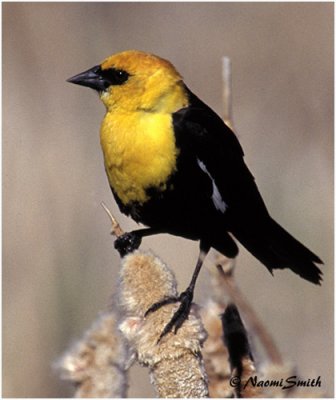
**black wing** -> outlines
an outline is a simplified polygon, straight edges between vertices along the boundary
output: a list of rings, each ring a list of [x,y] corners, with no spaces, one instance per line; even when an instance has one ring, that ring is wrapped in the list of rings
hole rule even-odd
[[[240,221],[245,224],[249,222],[260,222],[269,216],[252,174],[251,174],[244,161],[244,153],[236,136],[215,112],[193,94],[190,90],[186,89],[189,96],[189,106],[176,112],[173,117],[174,127],[176,135],[177,145],[184,152],[191,155],[198,160],[214,181],[227,208],[227,216],[235,225]]]

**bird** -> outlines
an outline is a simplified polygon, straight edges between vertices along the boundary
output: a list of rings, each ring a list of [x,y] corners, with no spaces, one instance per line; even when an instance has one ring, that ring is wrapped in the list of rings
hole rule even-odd
[[[191,307],[196,281],[207,253],[213,248],[229,258],[235,258],[238,253],[237,240],[272,273],[274,269],[289,269],[302,278],[315,284],[321,284],[322,273],[317,264],[323,264],[322,260],[279,225],[270,215],[259,191],[254,177],[245,162],[243,150],[235,134],[216,113],[190,90],[177,70],[171,62],[153,54],[137,50],[127,50],[111,55],[99,64],[70,78],[68,82],[90,88],[97,92],[106,109],[100,130],[100,141],[103,153],[105,170],[113,194],[120,211],[146,227],[123,234],[115,242],[115,246],[122,256],[138,248],[143,237],[163,233],[171,234],[199,242],[199,255],[189,286],[176,298],[166,298],[150,307],[146,314],[154,311],[168,303],[180,302],[179,307],[163,331],[162,336],[173,330],[175,334],[188,317]]]

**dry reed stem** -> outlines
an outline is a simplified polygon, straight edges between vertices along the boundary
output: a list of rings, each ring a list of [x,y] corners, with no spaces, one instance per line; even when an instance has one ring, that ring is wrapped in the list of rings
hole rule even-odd
[[[105,210],[111,221],[111,235],[113,235],[117,237],[121,236],[124,232],[121,228],[119,223],[118,222],[107,207],[103,201],[101,204],[104,210]]]
[[[229,126],[230,129],[234,130],[232,115],[232,74],[231,61],[229,57],[224,56],[222,59],[222,76],[223,110],[223,117],[225,124]]]
[[[127,381],[127,375],[125,368],[127,357],[127,353],[126,344],[118,328],[115,314],[106,312],[99,317],[84,335],[82,339],[75,343],[64,355],[57,364],[57,368],[60,369],[62,378],[70,381],[76,386],[76,391],[74,397],[81,398],[117,398],[126,397]]]

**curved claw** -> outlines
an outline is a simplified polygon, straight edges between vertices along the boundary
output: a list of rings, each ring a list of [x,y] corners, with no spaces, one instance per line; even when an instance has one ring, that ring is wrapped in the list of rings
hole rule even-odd
[[[173,297],[167,297],[162,300],[158,302],[153,304],[145,313],[145,317],[149,314],[156,311],[163,306],[174,303],[178,301],[179,301],[179,297],[175,297],[175,296]]]
[[[158,342],[159,343],[162,338],[169,332],[174,329],[175,335],[183,324],[186,319],[188,319],[192,303],[193,296],[193,292],[187,290],[181,293],[178,300],[182,303],[174,314],[172,318],[169,322],[165,327],[160,336]]]
[[[174,330],[175,335],[178,330],[182,325],[187,318],[188,318],[192,303],[193,297],[193,291],[188,289],[186,291],[181,293],[178,298],[174,297],[170,297],[166,298],[159,302],[155,303],[146,311],[145,316],[152,312],[154,312],[163,306],[169,304],[176,302],[181,302],[179,307],[171,319],[166,325],[163,330],[157,342],[158,344],[163,337],[171,331]]]

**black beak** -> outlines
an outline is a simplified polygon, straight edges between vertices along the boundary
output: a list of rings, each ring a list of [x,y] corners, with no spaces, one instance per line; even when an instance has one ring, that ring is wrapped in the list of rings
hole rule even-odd
[[[88,70],[83,72],[68,79],[67,78],[67,82],[68,82],[92,88],[100,92],[105,90],[109,85],[110,87],[110,82],[105,79],[102,75],[101,67],[98,65]]]

